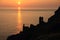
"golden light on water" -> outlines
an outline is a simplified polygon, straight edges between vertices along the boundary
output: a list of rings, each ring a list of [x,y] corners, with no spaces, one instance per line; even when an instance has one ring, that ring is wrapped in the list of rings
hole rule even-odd
[[[22,32],[22,21],[21,12],[21,8],[22,7],[18,6],[18,13],[17,17],[18,15],[17,19],[18,23],[17,21],[18,25],[17,23],[17,28],[18,32],[17,30],[18,34],[21,30]],[[18,5],[20,5],[20,2],[18,2]]]

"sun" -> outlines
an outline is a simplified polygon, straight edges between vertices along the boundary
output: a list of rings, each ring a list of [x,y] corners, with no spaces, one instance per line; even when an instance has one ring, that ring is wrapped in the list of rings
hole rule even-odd
[[[20,3],[22,2],[18,1],[18,5],[22,4]]]

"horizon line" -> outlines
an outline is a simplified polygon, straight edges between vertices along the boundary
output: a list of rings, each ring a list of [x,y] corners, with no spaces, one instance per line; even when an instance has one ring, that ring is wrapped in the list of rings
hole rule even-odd
[[[19,9],[22,11],[53,11],[58,9]],[[8,10],[13,11],[18,11],[18,9],[0,9],[0,11],[4,11]]]

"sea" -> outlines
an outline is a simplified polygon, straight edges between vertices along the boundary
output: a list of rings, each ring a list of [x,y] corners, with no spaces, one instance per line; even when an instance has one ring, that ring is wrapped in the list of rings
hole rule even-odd
[[[17,33],[16,25],[17,27],[18,18],[17,20],[18,16],[18,11],[16,10],[10,9],[12,10],[6,9],[8,10],[3,9],[2,11],[0,8],[0,40],[7,40],[8,36],[13,35],[16,31]],[[54,15],[55,10],[21,10],[20,12],[22,20],[21,18],[22,22],[22,24],[25,24],[26,26],[30,26],[30,24],[36,25],[39,24],[39,17],[43,17],[44,19],[43,20],[44,22],[48,22],[48,19],[52,16]],[[23,27],[23,26],[22,25],[22,27]]]

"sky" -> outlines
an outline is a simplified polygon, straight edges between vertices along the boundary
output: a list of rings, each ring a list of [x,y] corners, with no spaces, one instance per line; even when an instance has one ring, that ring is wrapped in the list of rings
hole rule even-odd
[[[48,8],[52,9],[53,7],[53,9],[59,7],[60,5],[60,0],[0,0],[0,8],[5,9],[9,8],[7,9],[11,8],[9,9],[17,8],[19,6],[23,9],[43,9]],[[19,2],[22,4],[18,5],[18,3]]]

